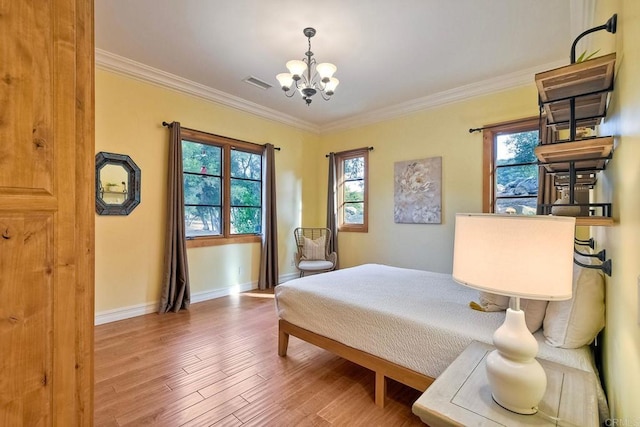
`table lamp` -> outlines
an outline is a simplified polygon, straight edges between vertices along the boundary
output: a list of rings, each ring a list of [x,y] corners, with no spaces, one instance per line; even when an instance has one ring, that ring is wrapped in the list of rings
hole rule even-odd
[[[565,300],[571,298],[572,288],[575,218],[569,217],[505,215],[491,214],[457,214],[455,226],[453,277],[459,283],[483,291],[513,297],[512,308],[507,309],[504,323],[493,334],[493,344],[497,348],[486,357],[486,370],[494,401],[506,409],[522,414],[535,414],[546,389],[547,380],[544,370],[535,358],[538,351],[538,343],[526,326],[524,313],[520,308],[520,298],[543,300]]]

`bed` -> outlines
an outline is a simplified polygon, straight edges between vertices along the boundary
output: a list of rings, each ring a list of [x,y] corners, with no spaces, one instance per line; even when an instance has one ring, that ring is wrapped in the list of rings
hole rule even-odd
[[[323,348],[375,372],[375,401],[378,406],[384,406],[387,377],[421,391],[425,390],[473,340],[491,344],[493,332],[504,322],[504,312],[483,312],[470,309],[468,303],[478,299],[478,292],[454,282],[451,275],[375,264],[367,264],[294,280],[278,285],[275,289],[276,306],[279,319],[279,356],[286,356],[289,337],[291,335]],[[539,344],[538,357],[587,371],[597,375],[589,345],[570,350],[547,345],[540,329],[534,334]],[[599,390],[601,413],[607,405],[598,380]]]

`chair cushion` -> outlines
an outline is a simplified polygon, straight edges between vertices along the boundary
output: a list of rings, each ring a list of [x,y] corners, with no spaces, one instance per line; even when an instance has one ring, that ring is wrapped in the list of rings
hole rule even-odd
[[[307,260],[325,260],[325,236],[322,236],[314,240],[312,240],[306,237],[303,237],[302,259]]]
[[[319,260],[304,260],[299,262],[298,269],[301,270],[310,271],[314,271],[329,270],[333,268],[333,263],[329,261]]]

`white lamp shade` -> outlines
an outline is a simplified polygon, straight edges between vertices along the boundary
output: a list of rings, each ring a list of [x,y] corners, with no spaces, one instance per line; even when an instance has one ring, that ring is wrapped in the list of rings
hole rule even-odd
[[[563,300],[571,298],[572,288],[574,240],[575,232],[575,217],[499,215],[495,214],[457,214],[455,226],[453,277],[456,281],[470,287],[498,294],[532,299],[549,300]]]
[[[325,85],[325,91],[328,95],[332,95],[334,92],[340,81],[336,78],[332,77]]]
[[[276,76],[276,77],[280,84],[283,89],[285,88],[288,89],[293,85],[293,78],[291,74],[289,73],[281,73]]]
[[[329,81],[333,75],[337,70],[337,68],[334,64],[328,63],[321,63],[316,66],[316,70],[320,77],[322,81]]]
[[[304,61],[300,60],[291,60],[286,63],[286,66],[289,71],[292,75],[293,76],[302,76],[304,72],[305,72],[307,68],[307,64]]]

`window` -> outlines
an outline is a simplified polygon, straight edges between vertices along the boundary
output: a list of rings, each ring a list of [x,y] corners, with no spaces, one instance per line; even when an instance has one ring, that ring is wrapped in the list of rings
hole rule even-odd
[[[368,192],[368,148],[347,151],[335,154],[338,198],[338,226],[340,231],[368,232],[368,210],[367,206]]]
[[[483,191],[483,212],[512,213],[528,215],[535,215],[537,209],[538,185],[538,167],[534,149],[538,144],[539,138],[537,117],[493,126],[484,130]]]
[[[189,247],[214,245],[223,243],[248,242],[260,241],[260,235],[262,231],[262,146],[187,129],[181,129],[184,194],[185,232]]]

